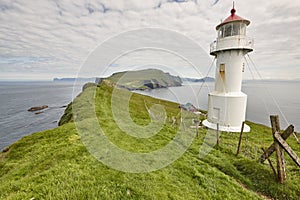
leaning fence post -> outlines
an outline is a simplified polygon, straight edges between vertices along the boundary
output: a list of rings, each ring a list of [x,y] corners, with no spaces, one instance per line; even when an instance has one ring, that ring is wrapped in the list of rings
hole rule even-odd
[[[244,128],[245,121],[244,123],[243,121],[240,134],[238,146],[236,155],[238,155],[240,150],[240,148],[242,137],[243,132]]]
[[[219,123],[217,123],[217,146],[219,146]]]

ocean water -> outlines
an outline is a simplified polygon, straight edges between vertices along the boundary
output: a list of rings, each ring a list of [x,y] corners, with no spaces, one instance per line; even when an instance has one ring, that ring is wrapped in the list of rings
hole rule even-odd
[[[57,127],[58,121],[63,114],[65,109],[63,106],[65,106],[72,101],[73,87],[73,82],[0,82],[0,150],[23,137],[32,133]],[[48,105],[49,107],[40,114],[36,114],[32,112],[26,111],[31,107],[36,106],[40,106],[42,105]],[[78,94],[81,90],[81,85],[74,87],[74,94]]]
[[[81,92],[83,83],[74,87],[72,82],[12,82],[0,82],[0,150],[23,137],[32,133],[57,127],[58,121],[63,114],[65,109],[61,106],[65,106],[72,101],[73,89],[75,96]],[[297,91],[300,89],[300,82],[284,81],[280,82],[270,81],[263,82],[259,81],[251,81],[243,83],[243,91],[248,95],[247,114],[246,119],[258,123],[264,124],[270,126],[269,114],[277,114],[280,116],[281,128],[284,129],[290,124],[294,125],[297,132],[300,132],[300,92]],[[139,91],[139,93],[184,104],[190,102],[200,109],[207,110],[208,93],[213,90],[214,83],[209,83],[205,84],[199,83],[186,83],[181,87],[174,87],[163,89],[157,89],[149,91]],[[48,105],[49,107],[40,114],[36,114],[26,111],[32,106]]]
[[[270,115],[279,115],[280,119],[281,129],[285,129],[288,125],[293,124],[298,133],[300,130],[300,81],[245,81],[243,85],[242,91],[248,95],[246,120],[270,126]],[[183,104],[190,102],[200,109],[207,110],[208,106],[208,92],[213,91],[214,85],[213,81],[205,84],[199,83],[186,83],[181,87],[176,87],[152,90],[150,91],[139,91],[139,93],[158,98],[173,101]]]

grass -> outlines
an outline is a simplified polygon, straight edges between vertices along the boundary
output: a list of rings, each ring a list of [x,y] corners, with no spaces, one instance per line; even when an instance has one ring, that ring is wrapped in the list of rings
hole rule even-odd
[[[177,160],[165,168],[147,173],[128,173],[115,170],[105,165],[92,156],[83,145],[73,120],[72,108],[70,104],[64,116],[60,127],[42,132],[32,134],[11,145],[7,152],[0,153],[0,199],[136,199],[262,199],[266,196],[275,199],[298,199],[300,195],[300,170],[287,155],[287,180],[286,184],[280,184],[275,181],[272,171],[267,164],[261,164],[257,162],[261,153],[261,147],[267,148],[273,140],[270,128],[262,125],[247,122],[252,132],[244,134],[240,156],[235,156],[239,133],[222,133],[220,145],[216,147],[205,157],[199,159],[199,149],[205,138],[207,129],[199,129],[199,136],[193,140],[187,151]],[[90,111],[93,101],[90,97],[95,95],[95,111],[100,125],[107,138],[113,143],[123,149],[134,152],[151,152],[161,148],[176,136],[180,125],[172,126],[171,117],[176,115],[179,123],[180,115],[177,104],[148,97],[137,94],[132,95],[129,102],[130,108],[130,115],[136,124],[143,126],[148,125],[151,121],[146,108],[156,104],[164,105],[167,115],[167,119],[162,128],[156,135],[144,139],[131,136],[125,133],[117,125],[113,117],[111,100],[113,88],[103,84],[96,87],[87,88],[73,103],[77,113],[76,120],[84,123],[88,128],[91,118]],[[291,137],[287,141],[299,156],[300,154],[299,144]],[[190,134],[195,131],[187,128],[185,133]],[[275,154],[271,158],[275,166]],[[128,91],[122,91],[125,97]],[[196,116],[187,116],[191,118]]]
[[[151,84],[159,84],[160,87],[176,86],[180,86],[181,85],[181,81],[180,77],[176,76],[173,76],[168,73],[164,73],[163,71],[156,69],[146,69],[144,70],[122,72],[120,72],[116,73],[106,79],[106,81],[108,81],[120,87],[123,87],[131,90],[134,89],[139,89],[143,90],[145,89],[149,89],[150,86],[145,85],[145,81]]]

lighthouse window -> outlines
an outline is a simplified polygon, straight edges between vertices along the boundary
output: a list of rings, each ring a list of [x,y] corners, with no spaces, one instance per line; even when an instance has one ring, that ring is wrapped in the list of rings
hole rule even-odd
[[[240,35],[246,35],[246,24],[242,23],[240,23]]]
[[[237,35],[239,35],[240,29],[240,23],[234,23],[233,26],[232,36]]]
[[[234,22],[236,23],[232,23],[226,24],[222,27],[219,29],[219,37],[226,37],[240,35],[246,35],[246,24],[244,23],[238,22]]]
[[[224,32],[224,37],[227,37],[232,35],[232,24],[226,24],[224,28],[225,29]]]
[[[223,37],[223,27],[219,29],[219,33],[218,37],[221,38]]]

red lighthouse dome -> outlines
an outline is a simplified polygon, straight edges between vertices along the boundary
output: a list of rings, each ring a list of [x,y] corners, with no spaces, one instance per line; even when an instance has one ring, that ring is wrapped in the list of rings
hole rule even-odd
[[[236,12],[235,8],[233,7],[231,11],[231,15],[228,17],[220,24],[216,27],[217,30],[222,26],[228,23],[233,22],[241,22],[247,24],[245,25],[249,25],[250,23],[250,21],[239,16],[235,14]]]

